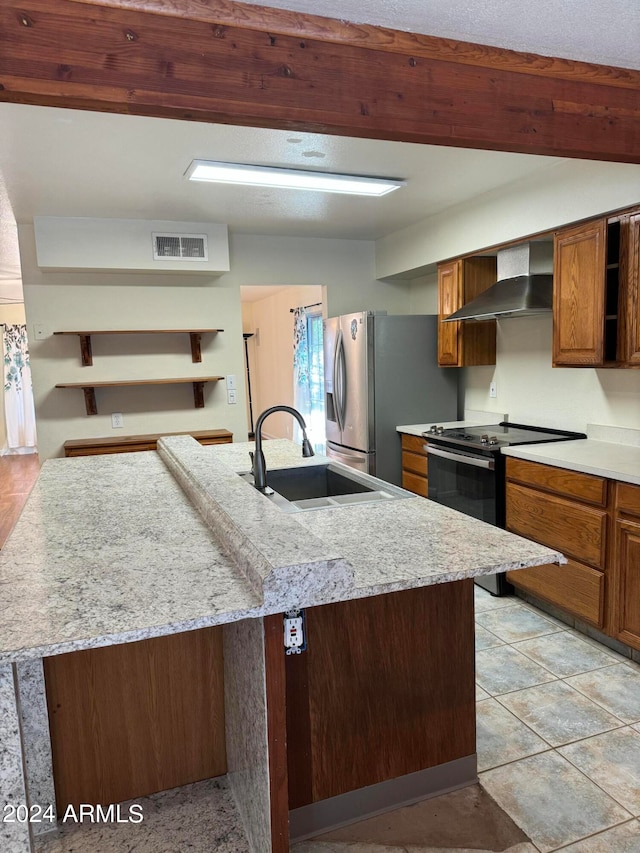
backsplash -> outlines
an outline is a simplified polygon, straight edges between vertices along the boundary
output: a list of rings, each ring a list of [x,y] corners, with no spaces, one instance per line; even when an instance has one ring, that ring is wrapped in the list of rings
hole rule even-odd
[[[510,421],[586,432],[587,424],[609,425],[633,430],[640,429],[640,371],[629,369],[551,368],[552,340],[552,315],[498,320],[496,366],[463,368],[464,408],[485,411],[508,412]],[[497,397],[489,397],[489,383],[496,382]]]

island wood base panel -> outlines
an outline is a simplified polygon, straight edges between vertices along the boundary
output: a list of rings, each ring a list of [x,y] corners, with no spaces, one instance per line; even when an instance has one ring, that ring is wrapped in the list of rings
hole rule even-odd
[[[451,762],[374,785],[292,810],[289,816],[290,842],[295,843],[376,815],[414,804],[422,800],[447,793],[451,791],[477,783],[477,756],[474,754]]]
[[[466,580],[311,608],[306,613],[307,651],[285,659],[289,806],[301,833],[308,815],[324,814],[327,802],[341,803],[339,822],[361,819],[367,796],[361,789],[370,789],[372,813],[449,788],[475,782],[475,706],[473,611],[473,580]],[[454,766],[461,760],[465,769],[456,779],[436,781],[446,765]],[[401,793],[401,780],[412,776],[417,786]],[[380,799],[384,791],[389,798],[386,807]],[[434,774],[428,783],[425,773],[430,769]],[[358,790],[365,799],[350,797]]]

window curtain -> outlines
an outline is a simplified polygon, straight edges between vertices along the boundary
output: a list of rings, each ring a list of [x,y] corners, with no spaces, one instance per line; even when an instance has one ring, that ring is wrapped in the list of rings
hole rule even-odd
[[[303,416],[308,423],[307,417],[311,410],[308,339],[307,326],[307,313],[304,307],[299,307],[294,310],[293,376],[293,405]],[[295,422],[293,437],[295,442],[302,443],[302,434],[297,422]]]
[[[7,443],[7,447],[4,452],[13,453],[35,452],[36,441],[35,413],[32,387],[26,324],[3,325],[4,376],[4,402]]]

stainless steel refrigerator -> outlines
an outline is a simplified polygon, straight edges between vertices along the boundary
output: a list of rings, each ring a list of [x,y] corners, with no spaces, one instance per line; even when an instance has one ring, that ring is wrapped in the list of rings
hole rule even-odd
[[[353,467],[396,484],[401,483],[401,445],[396,425],[419,423],[429,424],[456,420],[458,415],[458,371],[451,368],[440,368],[437,363],[437,317],[432,315],[390,315],[371,312],[361,312],[327,319],[324,323],[324,359],[327,455]]]

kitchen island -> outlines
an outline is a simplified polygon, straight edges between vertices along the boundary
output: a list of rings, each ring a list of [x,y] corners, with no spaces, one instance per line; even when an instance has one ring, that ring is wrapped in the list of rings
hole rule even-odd
[[[346,612],[355,632],[337,657],[353,663],[353,674],[392,647],[392,638],[406,631],[411,640],[400,670],[414,657],[427,659],[433,674],[455,668],[455,653],[466,662],[455,710],[433,694],[438,716],[448,717],[453,755],[460,715],[472,721],[473,657],[470,577],[563,560],[561,554],[418,498],[284,514],[236,474],[248,469],[248,443],[206,448],[186,436],[160,440],[158,453],[56,460],[45,463],[38,483],[0,558],[0,706],[0,782],[3,801],[45,803],[53,799],[42,663],[67,654],[224,626],[224,695],[227,777],[251,851],[288,850],[289,774],[294,771],[308,788],[311,807],[327,800],[355,815],[358,806],[323,788],[318,776],[305,777],[305,764],[292,761],[292,756],[310,748],[316,768],[321,763],[308,732],[288,710],[298,701],[313,711],[322,695],[330,694],[331,678],[320,691],[300,697],[297,667],[311,665],[314,636],[328,657],[312,671],[348,680],[345,669],[327,666],[341,648],[321,639],[337,635]],[[448,754],[423,768],[426,776],[409,772],[398,778],[395,768],[383,782],[364,783],[374,798],[363,808],[387,807],[475,779],[475,758],[466,734],[459,774],[444,782],[438,768],[456,771]],[[311,648],[285,662],[282,644],[282,612],[306,607]],[[299,449],[287,441],[269,441],[264,446],[268,469],[320,463],[321,459],[300,460]],[[3,851],[21,853],[34,849],[27,825],[5,823],[0,830]],[[382,612],[398,629],[388,635],[374,631]],[[308,828],[324,818],[312,809],[301,815]],[[331,728],[325,732],[324,747],[347,734]],[[407,595],[425,596],[407,603],[409,621],[398,620]],[[360,604],[370,607],[359,626],[359,610],[339,611]],[[450,638],[442,639],[443,620],[452,619]],[[385,663],[387,673],[397,667],[393,655]],[[381,744],[368,742],[369,754]],[[398,694],[397,707],[408,698]],[[411,621],[429,614],[426,622]]]

